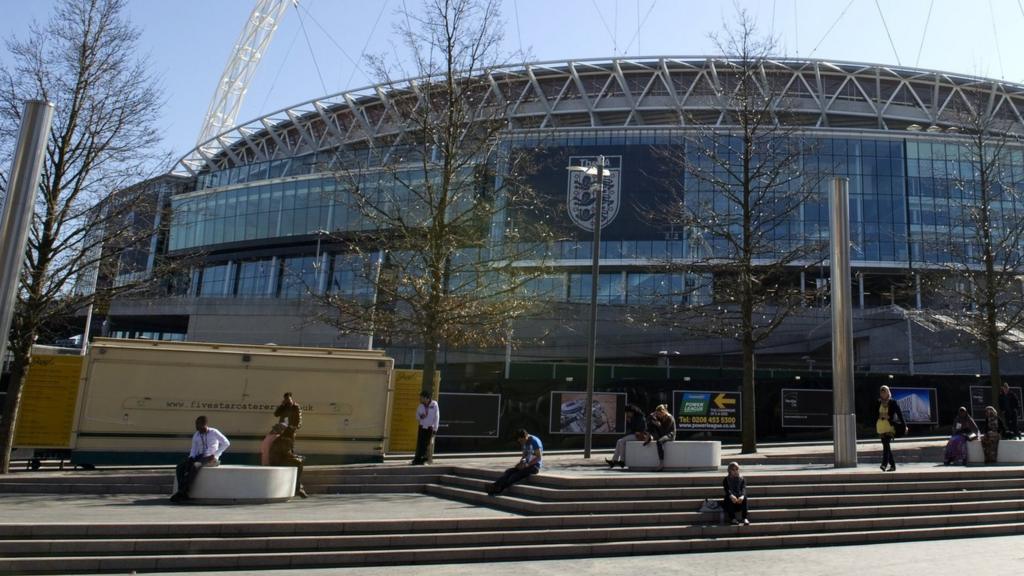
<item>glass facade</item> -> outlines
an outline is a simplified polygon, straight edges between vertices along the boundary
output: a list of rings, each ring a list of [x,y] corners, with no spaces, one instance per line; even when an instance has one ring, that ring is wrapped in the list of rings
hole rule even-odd
[[[566,167],[572,158],[602,155],[617,158],[617,214],[602,232],[599,300],[605,304],[651,303],[667,295],[682,299],[708,300],[708,278],[651,272],[647,267],[659,261],[697,259],[721,253],[723,245],[691,227],[654,222],[644,213],[681,190],[692,209],[727,210],[719,191],[679,174],[673,175],[664,152],[684,150],[685,134],[677,130],[640,129],[610,132],[556,132],[543,137],[516,137],[512,146],[534,150],[537,169],[527,180],[549,203],[553,221],[566,227],[562,239],[547,247],[535,247],[538,256],[549,257],[558,272],[532,282],[526,289],[559,301],[589,302],[590,274],[577,272],[591,257],[591,234],[574,226],[566,211]],[[792,244],[828,239],[828,193],[832,176],[849,177],[852,259],[853,266],[900,269],[915,264],[940,264],[949,258],[940,243],[953,236],[969,243],[970,231],[958,224],[962,204],[971,202],[971,168],[958,144],[946,136],[892,134],[875,137],[827,137],[816,131],[806,138],[800,178],[814,179],[817,191],[772,232],[772,241],[782,249]],[[371,227],[352,206],[353,199],[336,177],[271,180],[316,168],[318,160],[305,156],[205,175],[198,192],[173,198],[170,251],[225,249],[236,243],[315,235],[323,231],[363,231]],[[328,290],[362,296],[371,293],[366,262],[353,255],[314,253],[310,246],[305,253],[207,266],[194,280],[196,296],[220,296],[300,298],[312,290]],[[389,206],[413,222],[417,208],[406,193],[372,182],[362,187],[364,193],[388,198]],[[1014,182],[1024,185],[1024,154],[1014,149],[1006,166]],[[1005,201],[996,204],[997,217],[1016,217],[1023,208]],[[470,288],[477,279],[457,279]],[[404,177],[414,179],[417,172],[411,169]],[[220,190],[225,182],[239,186]]]

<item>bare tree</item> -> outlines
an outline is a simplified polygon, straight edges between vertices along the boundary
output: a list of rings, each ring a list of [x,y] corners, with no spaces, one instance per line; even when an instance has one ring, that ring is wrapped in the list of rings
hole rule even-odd
[[[144,179],[153,163],[153,150],[160,137],[156,124],[162,97],[156,81],[148,70],[146,58],[138,56],[138,32],[123,16],[125,0],[62,0],[46,25],[33,24],[26,38],[6,41],[12,64],[0,70],[0,145],[8,158],[25,99],[48,98],[55,107],[18,294],[9,347],[13,359],[0,436],[0,472],[7,473],[23,381],[31,359],[32,344],[60,318],[70,316],[103,293],[74,288],[89,281],[88,276],[109,277],[117,273],[106,267],[118,265],[120,252],[137,245],[153,230],[124,223],[157,209],[143,187],[127,186]],[[110,282],[109,290],[126,290],[129,284]]]
[[[943,162],[935,174],[929,170],[928,176],[934,176],[936,197],[945,201],[936,203],[936,222],[920,223],[924,228],[923,248],[930,253],[920,255],[926,264],[937,265],[938,270],[924,275],[925,284],[938,298],[937,304],[969,338],[980,346],[989,363],[992,404],[997,405],[1002,379],[1000,365],[1001,352],[1011,344],[1010,335],[1024,326],[1024,299],[1021,280],[1024,275],[1024,193],[1014,178],[1014,172],[1022,170],[1019,125],[1008,111],[999,112],[1000,95],[994,82],[990,90],[976,89],[960,91],[948,117],[963,131],[953,150],[941,145],[936,154]]]
[[[738,341],[742,355],[742,452],[756,452],[755,350],[803,303],[803,289],[794,279],[796,269],[821,259],[823,229],[801,231],[801,205],[818,200],[822,175],[805,170],[805,161],[814,151],[813,143],[788,119],[782,74],[774,69],[769,59],[776,47],[774,39],[758,37],[755,20],[744,10],[739,10],[735,26],[727,26],[723,37],[712,36],[724,58],[714,62],[717,72],[710,97],[719,105],[722,114],[710,123],[706,118],[689,117],[691,131],[676,149],[660,153],[681,173],[670,207],[658,209],[658,219],[684,231],[688,252],[686,260],[667,262],[667,268],[688,273],[684,297],[659,314],[663,318],[683,329]]]
[[[512,320],[535,305],[526,290],[529,281],[541,274],[550,234],[542,218],[513,218],[536,207],[534,194],[521,180],[529,157],[505,137],[512,98],[499,74],[490,74],[501,67],[502,24],[496,0],[428,0],[419,14],[404,13],[397,30],[411,56],[413,70],[394,74],[382,58],[370,59],[384,89],[377,105],[366,113],[382,119],[376,148],[344,146],[339,150],[335,168],[341,192],[338,202],[347,207],[351,222],[347,231],[332,231],[331,240],[354,258],[352,275],[373,289],[358,294],[329,291],[318,298],[332,311],[319,319],[345,332],[381,334],[392,341],[421,345],[424,353],[423,386],[431,389],[440,346],[487,346],[506,342]]]

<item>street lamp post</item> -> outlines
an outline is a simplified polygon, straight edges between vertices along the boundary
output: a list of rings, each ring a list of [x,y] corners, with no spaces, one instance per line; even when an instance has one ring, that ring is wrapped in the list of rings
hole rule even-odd
[[[593,418],[592,409],[596,364],[597,326],[597,304],[599,269],[600,244],[603,209],[605,157],[602,155],[597,157],[596,163],[592,166],[569,166],[566,170],[582,172],[596,177],[597,186],[593,219],[590,318],[588,346],[585,416],[584,458],[588,460],[591,456],[593,425]]]
[[[677,351],[659,350],[659,356],[664,356],[666,360],[666,381],[671,379],[671,355],[679,356],[681,352]]]

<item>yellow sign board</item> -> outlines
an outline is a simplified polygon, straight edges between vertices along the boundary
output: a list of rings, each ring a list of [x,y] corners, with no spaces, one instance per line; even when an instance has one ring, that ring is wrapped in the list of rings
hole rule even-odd
[[[420,394],[422,387],[422,370],[405,370],[395,369],[394,374],[394,392],[392,396],[392,403],[389,448],[390,452],[415,452],[418,430],[418,424],[416,413],[420,400]],[[439,373],[435,372],[433,395],[437,397],[439,385]]]
[[[83,357],[76,355],[47,355],[33,354],[22,395],[15,433],[14,446],[20,448],[69,448],[75,414]]]

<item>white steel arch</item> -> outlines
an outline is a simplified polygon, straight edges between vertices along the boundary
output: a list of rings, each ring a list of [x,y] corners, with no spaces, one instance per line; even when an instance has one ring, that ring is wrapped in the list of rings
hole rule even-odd
[[[250,82],[290,2],[294,4],[298,0],[258,0],[235,44],[233,52],[220,79],[204,120],[197,142],[197,147],[189,157],[199,157],[201,149],[209,145],[213,138],[233,126],[245,97]]]

